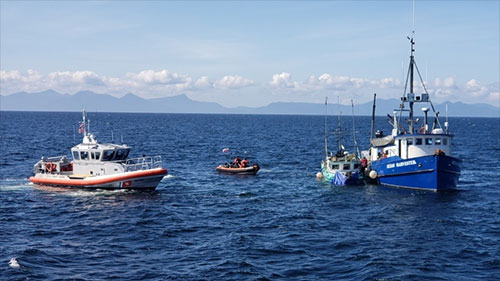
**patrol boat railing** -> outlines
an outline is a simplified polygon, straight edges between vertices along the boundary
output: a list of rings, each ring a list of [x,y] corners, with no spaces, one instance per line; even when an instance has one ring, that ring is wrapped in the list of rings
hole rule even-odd
[[[125,162],[125,170],[126,172],[133,171],[145,170],[157,168],[162,168],[162,159],[160,155],[156,155],[158,156],[151,156],[141,157],[129,159]]]

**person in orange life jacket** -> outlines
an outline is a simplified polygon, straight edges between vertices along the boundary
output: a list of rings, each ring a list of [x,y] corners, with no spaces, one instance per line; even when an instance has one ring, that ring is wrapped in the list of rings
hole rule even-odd
[[[234,166],[237,168],[239,168],[241,163],[241,159],[238,155],[234,160]]]
[[[245,157],[243,161],[241,163],[241,167],[245,168],[245,166],[246,168],[249,162],[246,157]]]

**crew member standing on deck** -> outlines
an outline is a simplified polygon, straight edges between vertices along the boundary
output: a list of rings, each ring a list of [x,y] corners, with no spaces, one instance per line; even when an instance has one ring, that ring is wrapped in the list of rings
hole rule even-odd
[[[246,167],[247,167],[249,162],[246,157],[245,157],[243,161],[241,163],[241,167],[245,168]]]
[[[241,159],[238,155],[234,160],[234,166],[237,168],[239,168],[241,163],[240,164],[241,160]]]

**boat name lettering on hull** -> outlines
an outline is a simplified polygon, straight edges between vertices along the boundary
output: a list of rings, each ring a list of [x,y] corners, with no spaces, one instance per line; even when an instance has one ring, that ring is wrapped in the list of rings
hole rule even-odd
[[[411,161],[406,161],[402,162],[394,163],[387,164],[386,167],[388,169],[396,167],[401,167],[405,166],[416,165],[416,161],[414,160],[409,160]]]

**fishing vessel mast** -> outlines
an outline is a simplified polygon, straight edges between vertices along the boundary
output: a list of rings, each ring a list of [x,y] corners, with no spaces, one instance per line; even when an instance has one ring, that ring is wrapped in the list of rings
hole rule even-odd
[[[324,121],[325,125],[324,132],[324,140],[325,158],[325,162],[328,158],[328,154],[327,141],[327,134],[328,136],[327,127],[327,113],[328,115],[327,107],[328,97],[325,97],[325,119]]]
[[[338,152],[343,152],[344,148],[342,144],[342,134],[341,117],[342,113],[340,107],[340,100],[339,96],[337,96],[338,100],[338,108],[339,112],[338,117]]]
[[[401,116],[403,111],[409,111],[409,120],[407,121],[409,124],[409,134],[415,134],[415,124],[419,121],[414,120],[414,103],[426,102],[430,104],[435,117],[432,130],[437,127],[442,128],[438,117],[439,113],[435,109],[430,97],[415,60],[415,49],[414,30],[412,33],[412,37],[406,36],[410,42],[411,53],[410,51],[410,61],[406,79],[403,97],[401,98],[402,102],[399,109],[395,110],[400,112],[397,122],[393,122],[393,124],[396,134],[400,134],[405,130],[401,126]],[[425,92],[417,96],[415,93],[415,70],[418,75],[421,84],[424,91]],[[426,116],[424,125],[427,131],[427,112],[423,109]],[[409,105],[409,109],[404,109],[404,104],[407,101]]]

